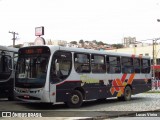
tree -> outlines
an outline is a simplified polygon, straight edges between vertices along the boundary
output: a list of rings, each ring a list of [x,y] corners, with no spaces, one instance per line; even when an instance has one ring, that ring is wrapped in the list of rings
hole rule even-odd
[[[103,45],[105,44],[101,41],[97,42],[97,45]]]
[[[79,42],[81,45],[81,47],[84,47],[84,42],[82,38]]]
[[[87,43],[89,43],[89,41],[84,41]]]
[[[72,41],[69,43],[77,45],[77,41]]]
[[[83,44],[84,42],[82,38],[80,41],[79,39],[79,43]]]
[[[24,45],[21,44],[18,44],[13,47],[18,48],[19,48]]]
[[[95,40],[91,41],[96,44],[97,44],[97,41]]]
[[[112,46],[118,49],[119,48],[123,48],[125,46],[122,44],[112,44]]]

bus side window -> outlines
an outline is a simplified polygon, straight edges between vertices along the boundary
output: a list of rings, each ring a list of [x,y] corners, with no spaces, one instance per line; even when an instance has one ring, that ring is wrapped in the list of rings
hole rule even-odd
[[[141,66],[140,61],[140,59],[138,58],[134,58],[134,69],[135,73],[140,73]]]
[[[52,61],[50,75],[51,81],[54,83],[62,81],[66,79],[70,74],[72,67],[72,56],[71,52],[63,51],[57,51],[54,55]],[[57,68],[58,66],[58,70]]]
[[[74,56],[74,66],[75,64],[74,68],[75,66],[75,71],[78,73],[90,73],[90,55],[89,54],[81,53],[75,53]]]
[[[92,55],[91,58],[92,62],[92,66],[91,66],[93,74],[94,73],[105,73],[106,71],[105,58],[104,60],[105,57],[101,55]]]
[[[123,57],[121,58],[122,62],[122,73],[134,73],[133,60],[133,58],[129,57]]]
[[[141,73],[150,73],[150,60],[148,59],[141,59],[141,67],[142,65],[141,69]]]
[[[121,73],[121,69],[120,58],[119,56],[108,56],[106,57],[107,67],[107,72],[109,73],[113,73],[113,74],[117,73]]]

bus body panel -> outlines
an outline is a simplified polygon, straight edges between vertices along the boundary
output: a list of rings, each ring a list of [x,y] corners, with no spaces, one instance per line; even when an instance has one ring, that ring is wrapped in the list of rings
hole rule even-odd
[[[130,86],[132,90],[132,94],[135,94],[145,92],[149,90],[151,90],[151,73],[121,73],[107,73],[109,72],[101,73],[91,73],[93,72],[85,73],[78,73],[75,69],[75,61],[78,60],[74,58],[77,53],[83,53],[89,55],[91,60],[92,55],[101,55],[105,57],[105,61],[107,59],[106,56],[117,56],[121,59],[123,57],[132,58],[133,60],[132,55],[126,54],[113,53],[96,51],[90,50],[71,48],[60,47],[50,46],[45,46],[49,48],[51,53],[49,59],[47,72],[47,76],[44,84],[45,84],[43,88],[39,88],[39,90],[44,91],[38,94],[32,93],[25,93],[25,94],[20,91],[18,91],[22,88],[15,86],[15,88],[16,96],[20,99],[25,101],[36,102],[48,102],[52,103],[61,102],[67,102],[70,98],[71,95],[74,90],[77,90],[81,92],[83,96],[83,100],[97,99],[101,99],[111,97],[120,97],[124,95],[124,90],[126,86]],[[60,61],[65,63],[70,64],[71,70],[67,78],[63,79],[62,79],[58,82],[53,81],[51,77],[51,72],[55,61]],[[65,59],[65,55],[69,55],[69,53],[72,57],[72,61],[73,62],[69,63],[69,59],[67,56]],[[147,62],[150,61],[150,57],[143,57]],[[37,88],[27,88],[31,91],[33,91]],[[39,100],[34,100],[30,99],[36,97],[36,99],[39,98]],[[139,56],[133,56],[140,60]],[[55,56],[60,56],[56,58],[58,59],[54,59]],[[65,64],[63,65],[59,67],[64,67]],[[29,98],[25,97],[27,94]],[[109,63],[105,63],[106,66]],[[61,54],[62,52],[62,55],[58,55]],[[64,56],[63,54],[64,51]],[[91,66],[91,61],[90,64]],[[70,66],[65,66],[68,67]]]
[[[124,89],[126,85],[130,85],[128,84],[120,86],[112,86],[113,79],[114,80],[118,78],[121,79],[123,75],[115,75],[111,77],[107,77],[107,75],[104,75],[104,78],[101,74],[101,76],[95,75],[90,75],[93,76],[89,78],[89,75],[85,75],[83,74],[82,76],[84,76],[88,79],[88,83],[85,83],[85,81],[80,79],[81,78],[81,75],[79,75],[80,76],[75,78],[79,78],[78,80],[72,79],[71,78],[74,78],[74,76],[70,76],[70,78],[71,79],[66,80],[56,85],[57,97],[56,95],[57,102],[67,101],[67,99],[69,95],[73,90],[77,88],[81,88],[84,90],[85,96],[84,100],[94,99],[98,99],[112,97],[118,97],[118,95],[121,90],[121,88]],[[150,77],[143,79],[142,77],[140,80],[139,75],[136,75],[134,79],[133,80],[132,84],[130,84],[132,87],[132,93],[135,94],[143,92],[145,92],[151,89],[151,81]],[[125,79],[126,83],[132,74],[128,74]],[[111,92],[111,88],[115,88],[115,89],[114,93]],[[97,82],[94,80],[96,80],[100,83],[95,83]],[[78,76],[77,74],[73,74],[77,76]],[[107,78],[109,79],[104,79]],[[104,83],[106,82],[107,84]],[[147,78],[147,82],[146,80]],[[122,93],[121,95],[123,95]]]

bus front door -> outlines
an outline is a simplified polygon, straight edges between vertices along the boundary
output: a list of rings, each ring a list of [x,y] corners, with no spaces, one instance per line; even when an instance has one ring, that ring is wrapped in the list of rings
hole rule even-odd
[[[51,65],[50,78],[50,87],[49,85],[50,89],[49,88],[50,92],[50,102],[52,103],[56,103],[56,84],[60,82],[59,75],[58,74],[59,68],[59,64],[57,63],[57,59],[53,58],[53,61]]]
[[[55,103],[56,101],[56,84],[55,84],[52,82],[50,82],[50,93],[49,91],[50,95],[50,101],[51,103]]]

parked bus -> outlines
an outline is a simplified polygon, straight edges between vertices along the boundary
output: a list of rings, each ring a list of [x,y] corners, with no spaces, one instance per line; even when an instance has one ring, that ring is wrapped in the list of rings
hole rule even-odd
[[[15,73],[14,69],[16,62],[16,58],[15,58],[18,54],[18,48],[9,47],[5,46],[0,46],[0,98],[8,98],[9,100],[13,100],[14,98],[14,85]]]
[[[24,101],[33,102],[51,103],[54,104],[58,102],[62,102],[66,103],[70,107],[80,107],[85,100],[100,99],[105,99],[111,97],[116,97],[121,100],[127,100],[127,101],[131,99],[131,95],[144,92],[151,90],[151,65],[149,57],[124,54],[107,52],[80,48],[70,48],[66,47],[43,45],[45,46],[33,46],[21,48],[19,49],[18,56],[19,56],[17,64],[15,87],[15,92],[16,98]]]

